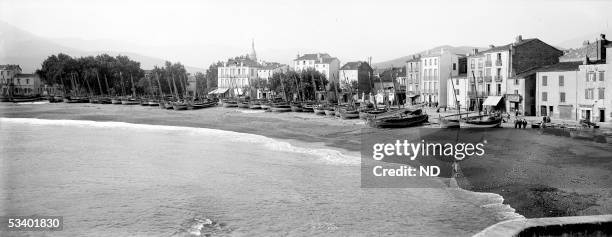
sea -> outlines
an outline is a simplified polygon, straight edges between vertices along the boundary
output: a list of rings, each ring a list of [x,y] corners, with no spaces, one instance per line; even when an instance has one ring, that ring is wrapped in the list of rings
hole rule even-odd
[[[510,206],[503,204],[503,196],[491,193],[478,193],[455,188],[360,188],[360,155],[322,145],[274,139],[258,135],[203,128],[73,120],[49,120],[30,118],[0,118],[0,216],[21,215],[63,216],[63,230],[53,232],[0,232],[0,236],[470,236],[495,223],[508,219],[521,218]]]

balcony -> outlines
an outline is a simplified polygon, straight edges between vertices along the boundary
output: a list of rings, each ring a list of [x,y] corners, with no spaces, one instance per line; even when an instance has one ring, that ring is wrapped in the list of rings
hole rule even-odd
[[[491,67],[492,65],[492,61],[485,61],[485,66],[487,67]]]
[[[496,77],[494,78],[496,82],[502,82],[503,81],[503,77],[499,75],[496,75],[498,76],[494,76]]]
[[[485,81],[486,82],[492,82],[492,76],[486,76],[484,77]]]

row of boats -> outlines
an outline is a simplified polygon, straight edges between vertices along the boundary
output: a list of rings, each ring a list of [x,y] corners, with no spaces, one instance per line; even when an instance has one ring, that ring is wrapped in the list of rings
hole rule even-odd
[[[81,103],[104,104],[130,105],[153,106],[157,106],[163,109],[184,110],[193,110],[206,108],[215,106],[218,104],[216,100],[195,98],[190,98],[175,100],[168,98],[163,99],[142,97],[141,98],[129,97],[90,97],[68,96],[55,96],[46,98],[52,103],[58,102],[71,103]]]
[[[272,112],[309,112],[317,115],[334,116],[344,119],[364,119],[369,126],[380,128],[397,128],[418,126],[429,122],[429,115],[419,108],[376,108],[351,104],[335,104],[327,103],[323,104],[310,101],[304,102],[293,102],[289,103],[281,100],[257,100],[225,99],[220,102],[223,107],[232,107],[250,109],[261,109]],[[441,128],[447,128],[472,127],[487,128],[500,127],[503,120],[499,115],[478,115],[461,117],[461,113],[445,117],[440,117],[438,120]]]

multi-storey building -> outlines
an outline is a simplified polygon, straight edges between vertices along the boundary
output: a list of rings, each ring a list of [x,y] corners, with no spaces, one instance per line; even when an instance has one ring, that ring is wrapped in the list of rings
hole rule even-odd
[[[339,76],[338,74],[340,66],[340,62],[338,58],[332,57],[326,53],[317,53],[315,54],[305,54],[301,56],[299,55],[293,61],[293,69],[296,71],[301,71],[310,69],[314,69],[324,75],[330,82],[339,83]]]
[[[447,81],[449,78],[459,75],[459,64],[460,58],[464,58],[465,56],[453,53],[447,50],[441,49],[440,52],[432,53],[422,56],[420,60],[421,76],[421,94],[422,102],[430,104],[436,104],[440,107],[445,107],[447,104]]]
[[[287,72],[289,66],[278,63],[272,63],[262,62],[260,67],[257,71],[257,75],[259,79],[269,80],[275,73]]]
[[[475,52],[468,57],[468,77],[470,80],[470,103],[469,107],[478,110],[483,109],[483,106],[489,106],[493,109],[505,111],[513,111],[518,110],[527,115],[531,115],[535,114],[534,92],[535,88],[535,69],[539,67],[554,64],[558,62],[562,52],[554,47],[547,44],[536,38],[528,39],[524,39],[519,35],[513,43],[500,46],[495,46],[491,45],[488,49],[478,53]]]
[[[358,88],[353,88],[356,92],[360,94],[365,93],[369,94],[372,90],[373,84],[373,80],[372,78],[373,74],[373,70],[370,65],[366,62],[360,61],[354,62],[349,62],[345,64],[339,69],[339,73],[340,87],[345,89],[348,83],[357,82]]]
[[[45,94],[45,87],[42,82],[40,78],[37,74],[27,73],[26,74],[22,73],[22,70],[19,65],[0,65],[0,90],[3,96],[26,96],[41,95]]]
[[[406,90],[408,101],[412,104],[416,103],[421,92],[419,87],[421,79],[421,69],[420,65],[421,61],[421,55],[413,55],[412,58],[406,61],[406,69],[407,81]]]
[[[612,87],[612,78],[609,74],[612,70],[612,43],[606,39],[604,34],[601,39],[592,44],[584,44],[582,48],[570,50],[567,54],[560,58],[564,62],[538,69],[536,73],[536,105],[538,109],[536,115],[562,119],[583,120],[594,122],[610,123],[612,119],[612,100],[609,92]],[[581,61],[576,61],[581,58]]]

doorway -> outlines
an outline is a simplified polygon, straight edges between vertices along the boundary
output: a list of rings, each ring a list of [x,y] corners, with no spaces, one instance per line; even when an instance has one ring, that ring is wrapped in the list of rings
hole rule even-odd
[[[604,109],[600,109],[599,112],[599,122],[605,122],[605,111]]]
[[[547,116],[547,106],[541,106],[540,116]]]

